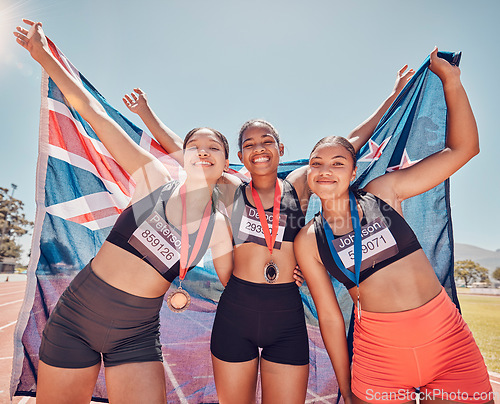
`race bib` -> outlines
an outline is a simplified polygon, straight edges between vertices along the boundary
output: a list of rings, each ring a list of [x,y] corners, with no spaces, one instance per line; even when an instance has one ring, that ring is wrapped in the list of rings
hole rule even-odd
[[[169,270],[178,262],[180,258],[181,238],[177,231],[170,226],[158,213],[153,212],[133,233],[128,242],[131,245],[149,260],[159,272],[163,274]]]
[[[240,240],[252,242],[260,245],[267,246],[262,226],[260,222],[258,213],[256,208],[245,205],[245,207],[239,229],[238,237]],[[287,215],[285,214],[280,214],[278,231],[274,247],[276,249],[280,249],[284,234]],[[272,228],[272,224],[273,218],[272,213],[265,212],[266,214],[266,218],[271,234]]]
[[[375,220],[361,227],[362,247],[362,254],[361,271],[375,265],[377,263],[396,255],[399,251],[396,241],[388,228],[381,218],[376,218]],[[334,239],[332,243],[346,269],[354,273],[354,231],[342,236]]]

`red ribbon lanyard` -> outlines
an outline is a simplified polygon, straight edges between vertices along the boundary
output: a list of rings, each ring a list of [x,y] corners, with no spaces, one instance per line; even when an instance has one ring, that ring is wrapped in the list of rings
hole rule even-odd
[[[188,269],[191,264],[199,252],[208,224],[210,218],[212,202],[211,200],[208,202],[203,214],[203,217],[196,238],[194,245],[191,251],[191,255],[189,257],[189,235],[187,229],[187,225],[186,192],[186,188],[184,184],[180,188],[180,192],[182,207],[181,238],[181,245],[180,268],[179,277],[181,281],[185,278]]]
[[[278,180],[276,180],[275,194],[274,199],[273,211],[272,230],[272,235],[270,232],[265,213],[264,209],[257,191],[253,188],[252,181],[250,182],[250,186],[253,198],[256,206],[263,232],[265,237],[266,243],[271,254],[272,254],[274,245],[277,235],[279,226],[281,193]]]

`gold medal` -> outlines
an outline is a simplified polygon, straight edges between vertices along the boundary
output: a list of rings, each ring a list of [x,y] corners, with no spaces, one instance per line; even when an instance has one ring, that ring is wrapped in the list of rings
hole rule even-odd
[[[167,304],[170,310],[174,312],[179,313],[185,311],[189,306],[191,301],[190,294],[180,287],[178,289],[168,295],[167,300]]]
[[[264,271],[264,275],[266,282],[271,283],[275,283],[277,280],[279,276],[279,271],[277,265],[272,261],[271,261],[265,265]]]

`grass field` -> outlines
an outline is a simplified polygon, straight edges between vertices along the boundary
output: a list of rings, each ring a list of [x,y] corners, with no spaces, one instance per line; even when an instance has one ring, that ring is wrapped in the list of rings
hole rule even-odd
[[[459,299],[463,316],[470,328],[485,360],[488,370],[500,373],[500,296],[487,296],[458,294]]]

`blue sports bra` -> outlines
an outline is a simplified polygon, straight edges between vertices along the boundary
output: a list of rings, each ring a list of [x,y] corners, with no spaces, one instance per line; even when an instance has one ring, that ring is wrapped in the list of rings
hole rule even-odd
[[[363,261],[361,266],[360,283],[379,270],[421,248],[415,234],[403,217],[383,200],[365,191],[359,190],[354,194],[363,212],[363,217],[361,222],[362,230]],[[322,216],[319,212],[314,219],[314,227],[319,254],[324,265],[331,275],[344,285],[348,289],[356,286],[338,267],[333,258],[324,229]],[[345,263],[350,263],[349,255],[352,259],[354,231],[342,236],[336,236],[332,243],[347,268],[352,269]]]

